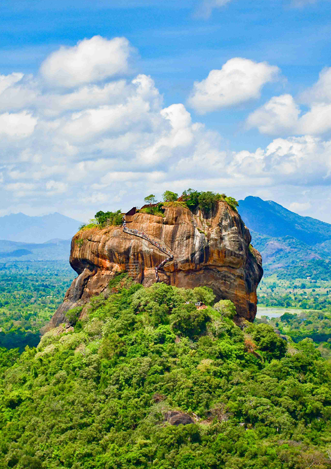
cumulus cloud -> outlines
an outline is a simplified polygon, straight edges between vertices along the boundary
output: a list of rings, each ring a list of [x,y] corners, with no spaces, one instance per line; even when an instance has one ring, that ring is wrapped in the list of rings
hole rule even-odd
[[[224,64],[221,70],[213,70],[209,73],[208,77],[200,82],[195,82],[189,101],[189,105],[195,109],[198,113],[203,114],[223,108],[241,104],[251,100],[259,98],[262,87],[267,83],[276,80],[279,74],[279,70],[277,66],[272,66],[265,62],[258,63],[248,59],[240,58],[233,58]]]
[[[254,127],[258,128],[261,133],[272,135],[282,135],[294,132],[297,125],[300,112],[299,106],[295,102],[292,96],[287,94],[272,98],[271,100],[255,111],[247,118],[247,126],[250,128]]]
[[[214,9],[221,8],[232,1],[233,0],[203,0],[196,11],[196,16],[201,17],[207,19],[209,18],[211,14]]]
[[[331,103],[316,103],[312,104],[310,110],[304,114],[301,113],[299,106],[291,95],[281,95],[283,96],[274,97],[268,102],[249,115],[246,122],[248,128],[256,127],[262,134],[271,135],[322,135],[331,131]]]
[[[32,116],[31,114],[25,111],[18,113],[8,113],[0,114],[0,135],[5,136],[11,138],[19,139],[24,138],[30,136],[33,132],[37,123],[37,119]]]
[[[289,94],[275,97],[252,113],[247,120],[248,128],[257,127],[261,133],[269,135],[322,135],[331,131],[331,68],[326,68],[321,71],[318,81],[314,85],[303,92],[295,99]],[[310,108],[305,113],[301,111],[300,104],[305,104]]]
[[[201,123],[195,122],[183,103],[175,103],[165,107],[160,93],[151,77],[141,74],[133,78],[118,78],[111,76],[101,83],[77,83],[73,88],[45,87],[42,78],[17,74],[6,78],[0,97],[0,212],[34,207],[41,212],[53,210],[64,211],[81,219],[91,217],[96,210],[129,209],[132,202],[139,203],[148,192],[161,195],[164,190],[171,189],[179,192],[190,187],[228,192],[235,195],[237,191],[260,191],[286,184],[294,186],[330,184],[331,165],[330,160],[331,142],[316,136],[307,135],[300,137],[276,138],[265,148],[259,148],[255,151],[231,152],[219,133],[208,129]],[[249,61],[248,67],[243,67],[242,78],[238,78],[238,59],[234,59],[233,77],[229,67],[222,67],[223,94],[219,93],[222,106],[234,99],[242,101],[258,94],[266,79],[274,79],[278,72],[278,68]],[[279,132],[295,127],[302,118],[295,101],[288,95],[275,100],[264,111],[267,115],[256,114],[250,125],[261,127],[266,133],[277,127]],[[231,98],[232,77],[237,85],[239,97]],[[270,113],[273,113],[273,123],[265,123]],[[322,101],[315,100],[314,106],[323,105]],[[27,97],[20,102],[19,96]],[[66,76],[63,84],[68,83]]]
[[[127,38],[116,38],[108,40],[99,36],[95,36],[90,39],[85,39],[73,47],[62,47],[57,51],[51,54],[43,63],[41,67],[40,72],[45,81],[54,86],[71,88],[82,84],[99,82],[111,77],[121,74],[126,74],[129,69],[129,60],[132,49]]]
[[[331,67],[326,67],[320,72],[318,81],[310,88],[303,92],[301,96],[301,101],[312,104],[313,103],[331,103]]]

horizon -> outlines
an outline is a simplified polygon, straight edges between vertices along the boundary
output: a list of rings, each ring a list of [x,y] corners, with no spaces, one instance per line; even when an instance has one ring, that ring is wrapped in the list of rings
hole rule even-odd
[[[117,207],[128,207],[151,192],[159,196],[170,187],[177,192],[192,187],[226,193],[238,199],[251,195],[274,201],[296,213],[330,223],[331,141],[331,71],[328,51],[331,5],[330,0],[276,0],[252,2],[241,0],[196,0],[170,1],[164,5],[154,0],[94,1],[62,0],[53,5],[37,0],[33,2],[3,0],[0,9],[0,195],[0,216],[16,212],[37,216],[52,212],[60,212],[74,219],[85,220],[98,210],[113,210]]]
[[[0,218],[9,217],[12,215],[21,215],[32,218],[40,218],[53,215],[59,215],[70,219],[79,223],[84,223],[94,218],[93,216],[86,220],[79,220],[69,217],[63,213],[59,212],[54,212],[46,213],[38,215],[29,215],[22,212],[13,213],[15,212],[5,215]],[[267,202],[275,203],[288,211],[297,215],[304,218],[310,218],[314,220],[322,222],[331,225],[331,223],[325,221],[319,218],[306,215],[302,215],[272,200],[265,200],[260,197],[248,195],[243,199],[238,200],[239,205],[241,201],[245,201],[248,198],[258,198],[264,202],[269,203]],[[132,208],[130,207],[123,210],[123,214],[124,213]],[[138,206],[143,206],[144,202]],[[240,209],[240,204],[239,207]]]

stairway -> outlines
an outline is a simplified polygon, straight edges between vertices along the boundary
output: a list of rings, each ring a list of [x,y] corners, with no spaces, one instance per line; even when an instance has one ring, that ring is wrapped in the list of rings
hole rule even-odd
[[[146,240],[156,247],[162,252],[168,256],[165,260],[162,261],[159,265],[155,267],[155,272],[156,282],[160,281],[158,273],[159,269],[163,268],[166,263],[173,260],[175,258],[172,254],[166,247],[161,245],[160,243],[153,239],[148,237],[144,232],[141,232],[135,229],[132,230],[127,227],[125,214],[123,217],[123,231],[126,233]]]

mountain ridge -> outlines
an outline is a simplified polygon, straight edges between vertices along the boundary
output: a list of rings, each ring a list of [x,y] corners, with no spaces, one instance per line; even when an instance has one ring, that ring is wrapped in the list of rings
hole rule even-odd
[[[252,244],[262,253],[264,271],[268,275],[283,269],[290,269],[299,265],[311,267],[315,261],[331,262],[331,225],[311,217],[304,217],[295,213],[272,201],[265,201],[258,197],[249,196],[239,202],[239,212],[246,225],[250,230],[252,237]]]
[[[21,213],[7,215],[0,218],[0,236],[1,240],[6,241],[29,243],[47,243],[49,240],[58,238],[64,240],[71,239],[78,229],[81,224],[80,222],[57,212],[42,216],[29,216]]]

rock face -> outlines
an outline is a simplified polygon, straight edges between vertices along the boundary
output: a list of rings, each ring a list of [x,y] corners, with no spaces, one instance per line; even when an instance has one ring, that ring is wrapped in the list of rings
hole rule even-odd
[[[159,271],[160,280],[171,285],[187,288],[206,286],[212,288],[218,299],[230,299],[235,304],[238,316],[252,321],[255,317],[257,300],[256,289],[263,275],[261,255],[250,245],[251,236],[237,212],[225,202],[219,202],[211,215],[207,217],[199,210],[193,214],[188,208],[181,206],[166,207],[164,217],[140,213],[127,216],[127,228],[145,233],[148,238],[158,243],[174,256],[172,261],[168,262]],[[68,291],[63,302],[51,320],[50,327],[54,327],[66,321],[65,314],[71,308],[85,304],[91,297],[107,290],[108,283],[116,273],[126,271],[139,282],[148,287],[156,282],[155,267],[165,260],[168,256],[149,241],[125,232],[122,226],[110,226],[103,229],[95,228],[78,232],[72,239],[70,261],[71,266],[78,274]]]

